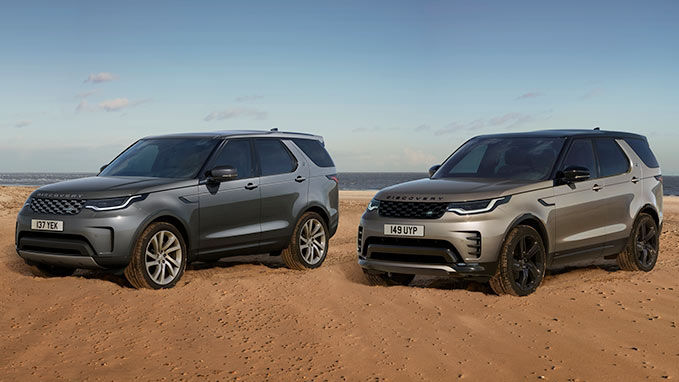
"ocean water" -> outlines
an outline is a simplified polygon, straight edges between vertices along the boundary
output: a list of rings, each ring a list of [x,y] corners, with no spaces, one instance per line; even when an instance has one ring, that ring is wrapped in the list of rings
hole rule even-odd
[[[373,190],[408,181],[424,178],[428,177],[427,173],[411,172],[344,172],[338,174],[341,189],[346,190]],[[94,173],[0,173],[0,185],[40,186],[65,180],[80,178],[95,175]],[[679,176],[664,176],[664,191],[665,195],[679,195]]]

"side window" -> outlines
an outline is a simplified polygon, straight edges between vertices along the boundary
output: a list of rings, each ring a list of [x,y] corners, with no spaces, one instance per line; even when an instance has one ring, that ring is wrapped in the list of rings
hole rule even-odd
[[[280,140],[276,139],[255,139],[255,145],[261,169],[261,176],[266,176],[293,172],[297,166],[297,162]]]
[[[625,138],[625,140],[632,148],[644,163],[644,164],[650,168],[658,168],[659,164],[655,156],[651,150],[647,141],[643,139],[635,138]]]
[[[595,141],[599,162],[600,177],[604,177],[622,174],[629,170],[629,160],[624,153],[615,140],[611,138],[597,138]]]
[[[317,166],[322,167],[334,167],[334,164],[330,156],[326,150],[323,146],[320,141],[313,139],[293,139],[293,141]]]
[[[574,166],[587,168],[590,172],[592,178],[598,177],[593,145],[590,139],[576,139],[572,143],[562,166],[562,170]]]
[[[245,179],[254,177],[254,169],[250,141],[246,139],[237,139],[235,140],[230,140],[225,144],[217,155],[213,163],[214,166],[230,166],[235,168],[238,173],[238,179]]]

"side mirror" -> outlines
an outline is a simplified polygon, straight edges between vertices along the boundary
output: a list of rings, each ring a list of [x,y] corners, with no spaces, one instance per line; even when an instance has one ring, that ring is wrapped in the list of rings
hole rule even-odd
[[[108,167],[108,164],[106,164],[100,167],[100,172],[101,172],[106,168]]]
[[[430,179],[434,174],[441,166],[440,163],[439,165],[435,165],[429,168],[428,172],[429,174]]]
[[[588,180],[591,175],[589,169],[579,166],[571,166],[563,170],[561,175],[561,179],[566,183],[573,183]]]
[[[223,182],[237,179],[238,175],[237,171],[234,167],[230,166],[218,166],[207,172],[209,182]]]

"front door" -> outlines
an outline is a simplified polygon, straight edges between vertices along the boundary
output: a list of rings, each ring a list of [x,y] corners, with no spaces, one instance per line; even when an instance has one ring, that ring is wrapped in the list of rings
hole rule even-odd
[[[555,187],[555,229],[556,233],[555,250],[553,265],[560,265],[560,263],[577,263],[588,262],[601,254],[601,240],[605,233],[603,228],[608,220],[607,212],[603,200],[603,184],[598,174],[598,168],[592,139],[574,139],[571,144],[560,168],[562,171],[569,167],[577,166],[587,168],[590,172],[590,179],[569,184],[560,184]]]
[[[233,139],[227,141],[220,149],[208,166],[208,169],[220,166],[230,166],[236,169],[238,174],[237,179],[218,183],[202,182],[199,187],[200,219],[200,257],[217,257],[224,255],[256,251],[259,245],[261,232],[260,221],[260,196],[259,179],[256,174],[251,139]]]

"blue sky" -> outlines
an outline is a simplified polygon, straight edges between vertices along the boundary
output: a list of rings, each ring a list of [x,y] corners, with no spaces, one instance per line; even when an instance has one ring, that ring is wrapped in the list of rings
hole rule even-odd
[[[277,128],[323,135],[340,171],[421,171],[442,160],[468,137],[484,133],[563,128],[594,128],[634,131],[647,135],[667,175],[679,173],[679,17],[679,1],[580,1],[558,2],[532,1],[389,1],[377,2],[215,1],[115,2],[20,2],[2,5],[0,26],[0,171],[94,171],[133,141],[145,135],[189,131]]]

